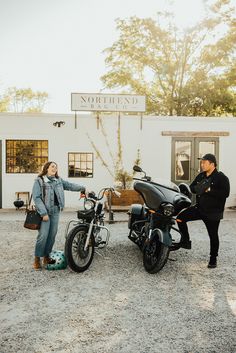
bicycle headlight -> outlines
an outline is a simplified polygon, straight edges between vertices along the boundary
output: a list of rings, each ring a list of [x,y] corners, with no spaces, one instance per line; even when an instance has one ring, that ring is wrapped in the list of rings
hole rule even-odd
[[[175,211],[175,209],[173,205],[169,203],[165,204],[163,206],[163,213],[165,216],[169,216],[168,217],[173,215]]]

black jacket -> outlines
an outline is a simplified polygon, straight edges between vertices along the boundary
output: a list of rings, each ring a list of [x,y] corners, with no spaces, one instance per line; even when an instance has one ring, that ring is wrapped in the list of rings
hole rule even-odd
[[[196,196],[196,205],[203,217],[214,220],[218,220],[223,218],[224,207],[225,205],[226,199],[229,195],[230,191],[230,185],[228,177],[221,172],[216,169],[207,177],[205,172],[200,173],[193,181],[190,186],[191,191],[196,194],[196,189],[198,189],[197,185],[204,179],[210,180],[210,191],[206,191],[201,194]]]

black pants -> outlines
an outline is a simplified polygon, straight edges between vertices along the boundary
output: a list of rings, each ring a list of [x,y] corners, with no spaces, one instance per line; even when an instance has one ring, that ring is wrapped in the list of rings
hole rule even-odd
[[[203,221],[207,229],[210,240],[210,255],[214,257],[218,256],[219,244],[218,227],[219,229],[220,220],[210,220],[205,217],[202,216],[197,207],[193,206],[185,210],[178,215],[177,219],[181,221],[182,222],[178,222],[178,226],[182,236],[182,240],[189,240],[189,234],[187,224],[186,224],[188,221],[201,220]]]

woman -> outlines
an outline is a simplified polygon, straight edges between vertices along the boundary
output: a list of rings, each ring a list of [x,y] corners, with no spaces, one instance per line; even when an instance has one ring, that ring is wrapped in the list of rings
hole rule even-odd
[[[35,206],[42,219],[41,226],[37,237],[35,249],[35,258],[33,266],[34,270],[40,270],[41,266],[40,257],[43,257],[43,265],[52,264],[56,262],[49,257],[53,247],[58,228],[59,216],[60,210],[64,209],[64,190],[76,191],[80,191],[81,193],[85,193],[85,186],[68,182],[59,177],[57,171],[58,173],[57,163],[50,161],[43,166],[43,169],[34,182],[32,193]]]

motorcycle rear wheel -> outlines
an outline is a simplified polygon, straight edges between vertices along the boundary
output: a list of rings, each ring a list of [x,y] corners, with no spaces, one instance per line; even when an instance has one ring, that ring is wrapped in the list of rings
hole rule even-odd
[[[153,274],[158,272],[163,268],[166,263],[168,259],[169,253],[169,247],[160,242],[158,237],[154,237],[154,238],[144,245],[143,254],[143,264],[145,269],[148,273]]]
[[[69,267],[76,272],[83,272],[89,268],[93,259],[94,253],[95,242],[93,233],[90,237],[89,246],[85,252],[84,247],[86,241],[88,230],[88,226],[80,225],[73,228],[68,235],[66,240],[65,247],[65,253]]]

